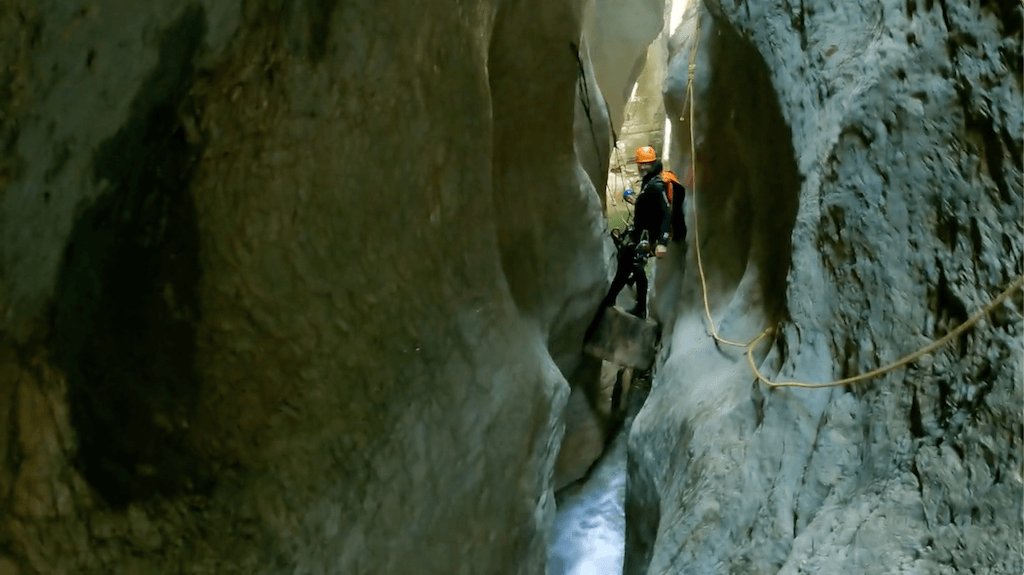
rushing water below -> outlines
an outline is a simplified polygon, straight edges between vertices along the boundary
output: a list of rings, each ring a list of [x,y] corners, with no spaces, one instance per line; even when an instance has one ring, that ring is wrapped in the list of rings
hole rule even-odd
[[[567,488],[557,499],[557,511],[548,559],[548,575],[621,575],[623,565],[625,520],[623,507],[625,491],[626,434],[621,432],[584,483]]]

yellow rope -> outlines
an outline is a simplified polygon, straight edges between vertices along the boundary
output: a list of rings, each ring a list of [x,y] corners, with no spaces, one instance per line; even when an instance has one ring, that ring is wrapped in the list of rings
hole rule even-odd
[[[944,336],[921,349],[887,365],[862,374],[827,383],[809,383],[792,381],[778,382],[772,382],[760,373],[753,360],[753,350],[759,341],[764,338],[769,330],[764,331],[751,345],[747,350],[748,363],[758,379],[770,387],[787,387],[818,388],[835,387],[849,384],[877,377],[904,366],[937,349],[947,344],[977,323],[1005,300],[1015,291],[1024,285],[1024,275],[1022,275],[980,311]]]
[[[697,13],[694,34],[694,40],[691,50],[688,72],[688,95],[690,120],[689,124],[691,141],[691,171],[693,184],[694,242],[696,249],[696,256],[701,284],[703,303],[706,317],[709,323],[711,335],[717,342],[734,347],[749,347],[762,338],[772,328],[768,328],[752,341],[747,343],[736,342],[720,337],[711,314],[707,292],[706,279],[702,263],[699,236],[699,218],[697,210],[697,176],[695,160],[696,154],[695,141],[694,114],[695,110],[693,92],[694,76],[696,65],[696,53],[699,42],[700,26],[700,14]]]
[[[792,381],[773,382],[761,374],[753,361],[753,349],[769,334],[776,330],[769,326],[747,345],[722,338],[718,333],[710,311],[705,274],[703,268],[699,237],[699,219],[697,209],[697,186],[695,134],[695,100],[693,94],[694,75],[696,64],[696,54],[700,39],[700,12],[697,13],[688,71],[688,96],[690,123],[691,153],[691,168],[693,179],[694,242],[702,291],[702,295],[705,314],[710,326],[712,336],[717,342],[736,347],[745,347],[749,365],[758,380],[773,388],[780,387],[820,388],[842,386],[880,376],[904,366],[945,345],[974,325],[1004,301],[1015,291],[1024,285],[1024,275],[1020,276],[998,296],[976,314],[941,338],[919,350],[887,365],[862,374],[827,383],[812,383]]]
[[[694,241],[696,248],[696,256],[702,289],[703,303],[706,317],[709,323],[712,337],[720,343],[736,347],[749,347],[753,342],[746,344],[735,342],[722,338],[718,333],[710,311],[705,275],[703,268],[700,249],[698,216],[696,199],[697,193],[697,177],[695,161],[696,151],[695,146],[693,85],[696,62],[696,52],[699,41],[700,25],[700,16],[698,12],[694,34],[694,40],[691,50],[688,72],[688,95],[690,120],[689,124],[691,141],[691,170],[693,185]],[[763,332],[755,341],[764,335]]]

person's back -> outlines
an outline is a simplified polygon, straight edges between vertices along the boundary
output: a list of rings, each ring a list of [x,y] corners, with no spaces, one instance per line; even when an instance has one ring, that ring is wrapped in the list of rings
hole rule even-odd
[[[634,240],[638,242],[643,232],[647,231],[650,243],[667,247],[671,226],[671,214],[666,192],[666,185],[660,176],[662,169],[661,160],[655,160],[645,174],[641,188],[641,192],[635,202],[634,223]]]

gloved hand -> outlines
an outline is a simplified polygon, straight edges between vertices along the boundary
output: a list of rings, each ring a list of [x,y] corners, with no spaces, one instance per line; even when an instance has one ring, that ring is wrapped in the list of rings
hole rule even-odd
[[[655,251],[654,250],[655,257],[660,258],[665,255],[667,251],[667,247],[660,244],[656,246]]]

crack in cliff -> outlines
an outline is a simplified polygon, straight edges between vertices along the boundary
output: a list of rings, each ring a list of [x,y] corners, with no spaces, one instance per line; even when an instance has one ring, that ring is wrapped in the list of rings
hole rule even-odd
[[[908,417],[908,427],[913,437],[918,438],[922,438],[926,436],[926,432],[923,425],[920,403],[917,390],[915,389],[912,396],[911,408]]]
[[[990,10],[996,17],[1002,27],[1003,37],[1014,38],[1019,38],[1021,32],[1024,27],[1024,5],[1018,0],[992,0],[990,1],[981,3],[980,8]]]
[[[807,473],[812,461],[813,457],[817,453],[822,432],[829,422],[829,416],[824,412],[819,418],[811,445],[798,481],[799,488],[794,493],[801,493],[807,485]],[[796,539],[799,533],[799,516],[800,512],[799,503],[799,498],[795,497],[793,503],[793,539]],[[820,503],[816,508],[803,511],[805,515],[810,513],[810,517],[806,520],[806,524],[813,521],[817,511],[820,507]]]
[[[922,508],[922,515],[924,518],[925,526],[931,530],[929,515],[924,508],[925,503],[924,486],[924,482],[916,457],[911,457],[911,465],[910,469],[917,481],[917,487],[919,498]]]
[[[323,60],[327,52],[327,42],[331,29],[332,17],[338,5],[338,0],[307,0],[305,4],[308,12],[310,44],[306,54],[312,63],[317,64]]]
[[[578,66],[577,89],[578,98],[586,116],[593,142],[595,153],[600,157],[601,151],[597,138],[591,111],[591,98],[587,81],[585,68],[579,47],[575,42],[570,42],[569,47],[575,58]]]
[[[10,388],[5,390],[1,389],[2,399],[6,400],[7,418],[7,429],[0,432],[7,434],[6,445],[6,452],[0,462],[4,469],[12,470],[11,480],[18,475],[24,457],[18,422],[18,395],[22,375],[18,373],[13,377],[4,377],[0,382],[8,384]],[[10,501],[12,486],[7,484],[8,492],[0,492],[0,501]],[[23,369],[21,357],[11,359],[11,362],[19,372]],[[3,509],[11,509],[9,503]],[[0,406],[5,406],[3,402]]]
[[[75,464],[107,503],[117,508],[159,493],[167,495],[204,488],[198,464],[186,438],[189,420],[195,410],[200,384],[194,365],[199,307],[195,288],[199,280],[197,215],[189,188],[205,143],[194,139],[182,119],[182,111],[194,107],[190,93],[196,75],[192,63],[207,32],[206,14],[200,6],[192,3],[161,36],[158,62],[133,99],[130,117],[122,128],[97,148],[93,161],[95,180],[109,183],[108,191],[80,214],[71,232],[59,271],[51,331],[56,362],[67,374],[71,415],[80,441]]]
[[[941,16],[946,27],[947,33],[950,33],[952,30],[948,14],[948,9],[946,5],[946,0],[937,0],[940,10]],[[926,9],[931,11],[933,4],[934,0],[927,0]]]
[[[800,0],[798,24],[797,28],[800,35],[800,45],[802,50],[806,51],[808,44],[808,39],[806,30],[805,15],[806,15],[805,0]]]
[[[967,132],[975,134],[981,138],[980,154],[984,159],[987,170],[998,190],[1003,203],[1008,204],[1012,203],[1012,195],[1004,173],[1003,161],[1004,157],[1002,143],[1003,139],[997,132],[991,114],[976,110],[972,102],[973,88],[965,78],[959,76],[955,86],[960,106],[964,116],[964,127]]]
[[[1000,133],[1003,142],[1008,149],[1010,158],[1021,158],[1022,152],[1017,146],[1007,127],[1005,125],[1000,128]],[[1021,63],[1020,59],[1018,57],[1018,63]]]

